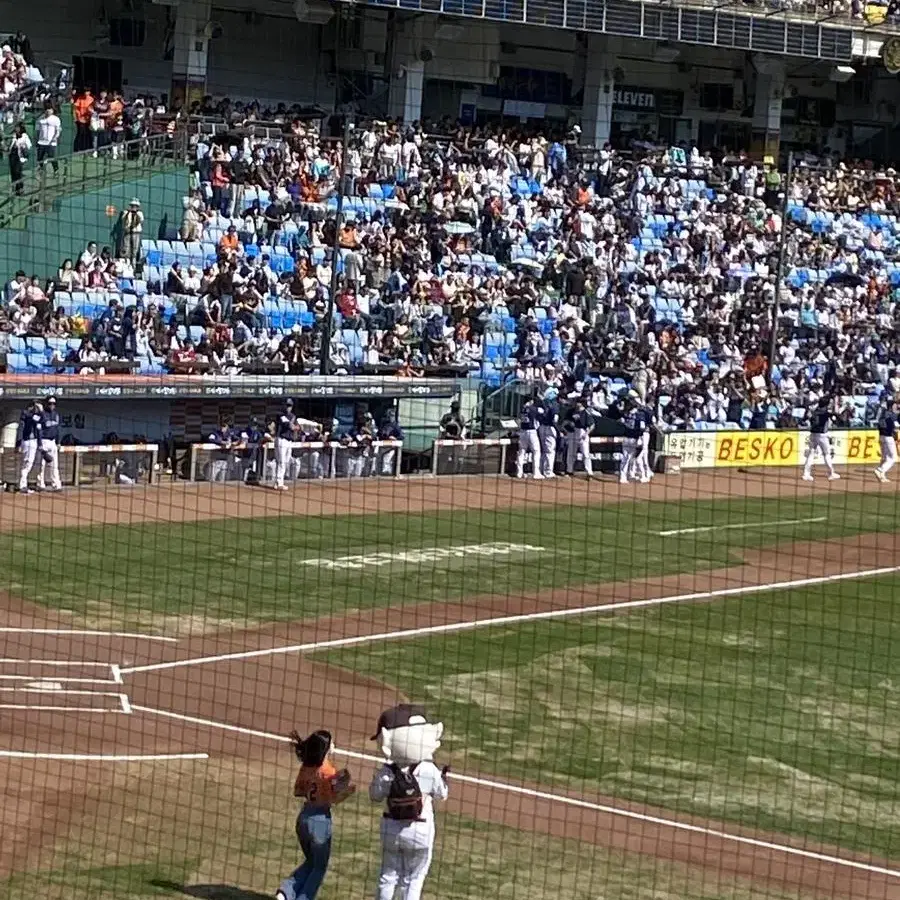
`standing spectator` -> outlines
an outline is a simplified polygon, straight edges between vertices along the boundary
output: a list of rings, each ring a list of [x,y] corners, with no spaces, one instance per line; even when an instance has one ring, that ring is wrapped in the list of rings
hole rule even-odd
[[[23,411],[20,420],[19,447],[21,454],[21,459],[19,479],[19,493],[30,494],[35,492],[28,486],[28,478],[36,458],[41,436],[43,412],[43,408],[40,402],[34,401]]]
[[[141,209],[140,199],[134,198],[130,203],[128,208],[122,216],[122,248],[121,255],[132,264],[139,260],[144,219],[144,215]]]
[[[50,483],[50,490],[54,492],[62,491],[62,486],[59,468],[60,415],[57,410],[55,397],[51,396],[47,398],[47,408],[43,411],[41,423],[40,448],[41,459],[38,471],[37,481],[38,489],[42,491],[46,489],[46,474],[49,467]]]
[[[23,123],[16,123],[8,150],[8,159],[10,178],[15,195],[21,196],[24,191],[24,168],[32,148],[32,143],[26,131]]]
[[[56,158],[59,138],[61,133],[61,121],[54,108],[52,103],[48,101],[42,114],[37,123],[37,152],[36,161],[40,165],[49,160],[54,172],[58,171],[58,162]]]
[[[76,130],[73,149],[76,153],[90,149],[92,144],[91,127],[94,99],[90,89],[86,89],[77,93],[73,106],[73,114]]]
[[[108,117],[110,112],[110,101],[106,90],[101,90],[94,103],[91,120],[93,155],[96,159],[99,152],[107,147],[110,142]]]

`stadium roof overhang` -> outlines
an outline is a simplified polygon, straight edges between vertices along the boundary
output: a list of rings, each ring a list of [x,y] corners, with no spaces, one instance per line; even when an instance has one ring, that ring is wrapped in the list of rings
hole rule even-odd
[[[803,21],[748,11],[727,3],[703,9],[632,0],[474,0],[368,0],[366,5],[384,9],[398,9],[408,13],[429,13],[524,25],[551,27],[657,41],[665,41],[837,62],[849,62],[853,59],[854,31],[849,23]]]

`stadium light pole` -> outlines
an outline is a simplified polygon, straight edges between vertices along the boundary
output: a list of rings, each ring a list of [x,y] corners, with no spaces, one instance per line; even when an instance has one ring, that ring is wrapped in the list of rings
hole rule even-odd
[[[788,210],[794,163],[793,150],[788,155],[787,168],[783,188],[783,198],[781,206],[781,230],[779,241],[775,288],[773,298],[770,328],[770,342],[768,358],[768,379],[770,383],[777,350],[778,334],[778,321],[782,284],[784,278],[786,259],[788,220]]]
[[[348,144],[353,125],[348,111],[345,116],[342,143],[335,224],[335,231],[332,247],[332,268],[329,293],[320,352],[320,375],[327,375],[330,355],[330,343],[332,334],[336,292],[338,288],[338,262],[340,255],[340,239],[345,192],[347,176]]]

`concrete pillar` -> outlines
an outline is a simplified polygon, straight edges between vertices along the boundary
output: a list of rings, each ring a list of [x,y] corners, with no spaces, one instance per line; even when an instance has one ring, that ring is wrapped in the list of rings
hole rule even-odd
[[[425,64],[418,60],[401,62],[395,69],[391,79],[388,106],[388,115],[392,118],[402,118],[406,124],[411,124],[421,119],[423,98]]]
[[[779,151],[781,122],[785,76],[783,65],[767,65],[765,73],[759,71],[756,77],[753,116],[753,130],[758,135],[764,135],[764,155],[777,160]]]
[[[181,0],[176,9],[170,104],[174,107],[187,106],[194,102],[201,100],[206,93],[206,83],[210,34],[209,30],[212,8],[210,0]]]
[[[600,35],[590,35],[588,42],[581,121],[582,133],[581,139],[583,144],[601,147],[610,140],[613,100],[615,87],[613,74],[617,66],[616,43]]]

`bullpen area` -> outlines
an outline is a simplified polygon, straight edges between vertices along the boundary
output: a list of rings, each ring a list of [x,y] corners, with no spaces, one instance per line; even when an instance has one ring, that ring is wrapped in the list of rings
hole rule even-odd
[[[423,703],[446,727],[439,761],[452,763],[451,799],[442,811],[427,898],[522,897],[553,893],[579,898],[900,898],[900,558],[898,493],[866,472],[850,471],[841,481],[804,483],[795,469],[686,473],[639,486],[577,479],[539,483],[480,477],[299,484],[286,495],[238,486],[193,484],[4,498],[0,506],[0,770],[5,788],[0,868],[5,896],[269,898],[298,860],[291,789],[296,767],[286,734],[327,727],[363,790],[335,811],[336,842],[323,898],[372,896],[379,865],[379,811],[364,792],[377,761],[371,736],[379,711],[404,698]]]

